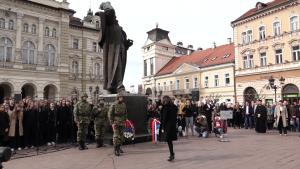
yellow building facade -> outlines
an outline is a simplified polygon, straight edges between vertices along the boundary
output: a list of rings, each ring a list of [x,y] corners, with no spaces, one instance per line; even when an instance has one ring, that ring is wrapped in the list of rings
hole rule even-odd
[[[256,4],[255,8],[251,9],[236,20],[231,23],[234,30],[235,60],[235,68],[237,100],[239,102],[251,101],[260,98],[267,102],[272,102],[282,99],[293,101],[299,99],[300,75],[300,31],[299,27],[300,9],[300,0],[277,0],[265,4],[260,2]],[[275,96],[274,90],[269,84],[269,80],[272,77],[275,81],[277,89],[276,99]],[[282,82],[279,81],[280,78]]]
[[[201,51],[197,51],[190,55],[183,56],[174,58],[171,60],[154,76],[156,89],[156,96],[168,95],[177,98],[188,98],[205,102],[206,99],[213,100],[220,102],[235,102],[234,81],[234,44],[225,44],[227,45],[217,46]]]

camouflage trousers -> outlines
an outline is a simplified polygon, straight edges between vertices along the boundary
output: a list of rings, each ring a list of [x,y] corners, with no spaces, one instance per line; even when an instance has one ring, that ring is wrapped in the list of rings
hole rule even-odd
[[[78,142],[81,141],[85,142],[86,141],[86,137],[88,133],[88,131],[89,123],[80,123],[79,126],[77,133],[77,140]]]
[[[104,138],[105,131],[105,127],[104,123],[95,123],[94,125],[95,135],[95,139],[98,140],[98,139],[103,140]]]
[[[115,146],[122,145],[122,144],[124,141],[124,132],[123,134],[124,126],[122,125],[115,125],[115,128],[113,130],[113,145]]]

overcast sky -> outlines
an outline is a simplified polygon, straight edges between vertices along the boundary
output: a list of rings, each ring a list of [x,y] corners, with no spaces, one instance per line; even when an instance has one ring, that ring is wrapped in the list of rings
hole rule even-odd
[[[143,65],[142,52],[141,48],[144,44],[147,38],[146,32],[154,28],[157,22],[158,23],[160,28],[170,31],[169,36],[173,44],[179,41],[183,42],[184,46],[191,44],[196,49],[201,46],[203,49],[211,47],[213,42],[216,42],[218,46],[227,43],[227,38],[232,38],[233,32],[230,23],[251,8],[255,7],[257,0],[184,0],[186,1],[178,0],[109,0],[116,11],[117,18],[120,24],[126,32],[128,37],[129,38],[134,40],[134,45],[128,50],[128,61],[125,76],[124,83],[128,91],[131,85],[135,85],[136,89],[138,84],[142,84]],[[68,0],[71,9],[73,9],[78,12],[74,15],[82,19],[86,15],[90,5],[90,0]],[[91,7],[94,12],[98,11],[100,4],[106,1],[98,0],[91,0]],[[259,0],[262,2],[267,2],[272,0]]]

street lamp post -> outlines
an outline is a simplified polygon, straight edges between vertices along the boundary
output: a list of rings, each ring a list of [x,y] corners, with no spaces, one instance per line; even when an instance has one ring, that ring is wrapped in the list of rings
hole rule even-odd
[[[275,85],[275,80],[272,75],[269,79],[269,85],[273,90],[274,88],[275,94],[275,104],[277,101],[277,89],[281,88],[279,87],[281,86]],[[285,80],[286,79],[281,76],[280,80],[279,78],[280,85],[283,85],[285,81]]]

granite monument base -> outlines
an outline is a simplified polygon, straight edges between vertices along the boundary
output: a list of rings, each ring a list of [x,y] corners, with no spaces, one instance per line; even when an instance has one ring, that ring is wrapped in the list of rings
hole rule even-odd
[[[147,127],[147,98],[145,95],[129,94],[124,94],[123,97],[127,107],[127,116],[130,121],[132,121],[135,129],[135,136],[134,140],[130,141],[128,140],[123,144],[131,144],[150,141],[151,140],[151,136],[148,132]],[[112,145],[112,134],[113,136],[112,128],[109,124],[108,126],[105,134],[104,143]],[[117,94],[111,94],[109,95],[101,95],[100,97],[104,98],[105,103],[111,105],[114,101],[115,103]]]

